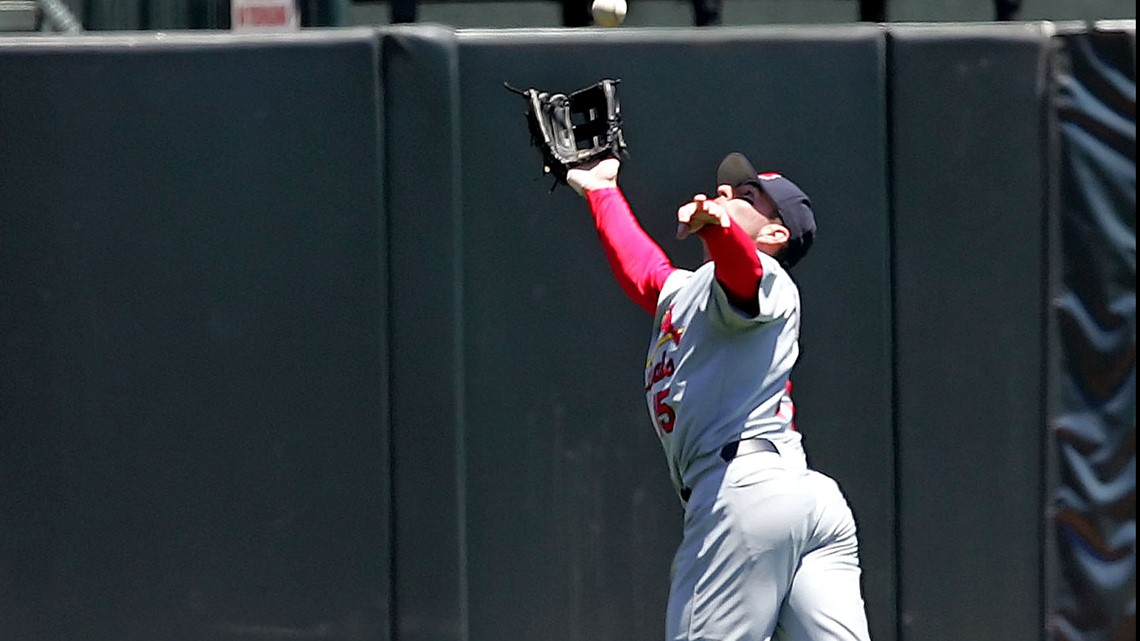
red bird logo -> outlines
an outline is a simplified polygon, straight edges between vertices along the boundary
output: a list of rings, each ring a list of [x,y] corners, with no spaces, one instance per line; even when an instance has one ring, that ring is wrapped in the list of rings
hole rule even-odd
[[[662,337],[658,344],[663,344],[668,339],[672,339],[674,343],[679,345],[685,328],[679,328],[675,327],[672,321],[672,306],[664,314],[661,326]]]

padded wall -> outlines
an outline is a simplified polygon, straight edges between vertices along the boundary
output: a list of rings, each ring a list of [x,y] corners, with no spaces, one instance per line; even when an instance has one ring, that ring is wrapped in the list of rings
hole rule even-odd
[[[13,641],[298,638],[388,639],[388,551],[385,268],[382,251],[377,44],[372,31],[236,39],[226,36],[143,35],[83,38],[9,38],[0,40],[0,435],[0,637]]]
[[[464,366],[462,346],[464,322],[462,300],[460,191],[456,45],[452,31],[433,28],[391,29],[382,39],[382,51],[387,139],[386,209],[390,231],[392,317],[391,346],[395,543],[395,628],[400,641],[466,639],[465,549]]]
[[[1047,132],[1044,102],[1048,40],[1040,25],[1005,25],[963,30],[954,26],[891,28],[890,84],[892,97],[895,330],[897,358],[901,636],[909,641],[977,639],[1001,641],[1040,639],[1042,630],[1043,402],[1045,379],[1045,252],[1047,216]]]
[[[795,179],[814,198],[821,233],[810,258],[796,270],[804,302],[803,355],[794,377],[798,418],[812,465],[840,481],[860,523],[866,599],[875,640],[1036,640],[1042,633],[1043,447],[1050,150],[1044,98],[1051,51],[1041,25],[776,27],[772,28],[464,31],[420,26],[256,36],[168,34],[0,39],[0,535],[0,620],[5,640],[303,637],[459,641],[660,640],[671,557],[680,536],[681,511],[639,392],[649,319],[613,283],[583,201],[565,187],[551,193],[523,126],[523,103],[501,83],[567,91],[618,76],[630,150],[621,182],[643,225],[682,268],[700,264],[699,243],[674,241],[674,209],[697,192],[712,190],[715,165],[732,149]]]
[[[651,320],[620,293],[608,270],[585,205],[569,188],[550,193],[522,121],[523,102],[501,84],[569,92],[607,76],[618,77],[630,156],[623,165],[622,185],[644,225],[681,267],[700,264],[700,244],[676,242],[674,211],[695,193],[715,190],[715,168],[724,154],[735,149],[796,179],[814,198],[822,230],[812,256],[797,273],[804,296],[804,357],[794,377],[800,426],[813,464],[836,477],[848,493],[862,529],[866,592],[876,639],[894,639],[893,489],[884,79],[882,32],[874,28],[837,29],[459,32],[463,167],[464,304],[470,619],[471,640],[547,638],[551,629],[562,639],[660,639],[670,560],[679,538],[681,513],[644,406],[641,377]]]

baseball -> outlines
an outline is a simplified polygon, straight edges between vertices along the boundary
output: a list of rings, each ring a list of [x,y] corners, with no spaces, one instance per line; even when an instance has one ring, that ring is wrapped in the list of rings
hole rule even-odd
[[[591,11],[595,24],[599,26],[610,27],[619,25],[624,21],[627,10],[627,5],[626,0],[593,0]]]

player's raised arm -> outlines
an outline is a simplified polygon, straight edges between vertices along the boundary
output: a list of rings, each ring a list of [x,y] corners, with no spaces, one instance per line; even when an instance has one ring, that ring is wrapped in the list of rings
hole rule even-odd
[[[587,199],[603,249],[615,278],[628,297],[651,315],[656,313],[657,300],[666,279],[675,269],[664,252],[641,227],[617,185],[617,177],[621,162],[614,158],[608,158],[590,167],[569,170],[567,177],[568,184]]]

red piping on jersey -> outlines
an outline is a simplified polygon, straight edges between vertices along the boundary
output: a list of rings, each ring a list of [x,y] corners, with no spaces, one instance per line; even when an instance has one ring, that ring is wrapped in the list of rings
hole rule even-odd
[[[587,198],[604,251],[616,280],[628,297],[651,315],[655,315],[659,295],[668,276],[676,269],[662,250],[641,227],[618,188],[587,191]]]
[[[797,431],[795,423],[795,413],[794,402],[791,395],[792,394],[793,382],[788,380],[785,386],[785,397],[788,401],[789,415],[789,423],[791,431]],[[781,410],[777,413],[782,415],[783,408],[781,403]]]

